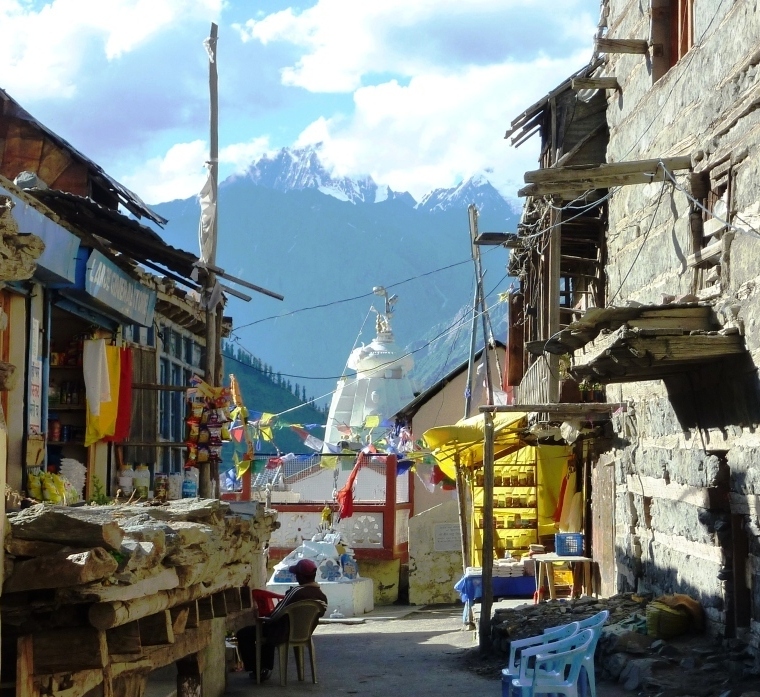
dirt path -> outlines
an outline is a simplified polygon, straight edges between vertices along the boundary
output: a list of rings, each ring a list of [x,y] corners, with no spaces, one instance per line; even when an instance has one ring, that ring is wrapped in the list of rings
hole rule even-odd
[[[229,674],[227,696],[240,697],[258,694],[274,697],[297,697],[301,695],[361,695],[367,697],[440,697],[444,695],[482,695],[497,697],[501,694],[499,661],[480,662],[476,649],[476,638],[473,632],[461,630],[461,606],[423,609],[393,607],[377,609],[362,625],[332,624],[320,625],[315,633],[319,684],[311,684],[307,658],[306,682],[298,683],[292,654],[289,658],[289,681],[287,687],[280,687],[277,668],[269,681],[258,686],[243,672]],[[152,680],[147,697],[166,697],[174,686],[171,674],[164,673],[164,681]],[[616,686],[598,685],[597,697],[633,697]]]

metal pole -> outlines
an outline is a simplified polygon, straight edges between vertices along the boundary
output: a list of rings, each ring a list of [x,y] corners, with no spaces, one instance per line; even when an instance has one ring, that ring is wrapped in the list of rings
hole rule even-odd
[[[212,23],[208,41],[209,65],[210,127],[210,143],[208,167],[214,205],[213,220],[210,232],[210,249],[207,261],[209,265],[215,266],[216,262],[218,211],[218,85],[217,62],[217,25]],[[217,357],[220,352],[220,337],[217,330],[216,306],[212,306],[210,302],[217,280],[215,273],[207,268],[205,284],[206,314],[206,347],[205,378],[214,387],[217,383]],[[199,463],[199,495],[204,498],[213,496],[210,463]]]
[[[492,577],[493,573],[493,502],[494,480],[494,429],[493,414],[487,411],[483,413],[484,419],[484,447],[483,451],[484,485],[483,518],[484,516],[483,543],[481,559],[482,569],[482,586],[481,609],[479,624],[479,646],[481,653],[489,653],[491,648],[491,614],[493,599]]]
[[[493,386],[491,377],[486,307],[486,303],[483,288],[483,278],[482,267],[479,248],[475,243],[478,231],[477,226],[477,219],[478,215],[477,208],[473,203],[468,208],[470,228],[472,255],[475,267],[476,279],[476,309],[480,312],[482,322],[484,341],[483,355],[485,363],[486,379],[487,405],[493,404]]]
[[[472,379],[474,367],[474,359],[476,346],[477,330],[477,320],[478,300],[479,292],[477,283],[473,299],[471,331],[471,337],[465,393],[465,398],[464,419],[470,416],[472,396]]]

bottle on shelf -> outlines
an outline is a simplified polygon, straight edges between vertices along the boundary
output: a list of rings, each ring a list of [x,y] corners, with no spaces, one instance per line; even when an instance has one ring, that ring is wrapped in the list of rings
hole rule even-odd
[[[59,405],[61,398],[61,389],[59,384],[52,378],[49,383],[48,390],[48,401],[49,405]]]

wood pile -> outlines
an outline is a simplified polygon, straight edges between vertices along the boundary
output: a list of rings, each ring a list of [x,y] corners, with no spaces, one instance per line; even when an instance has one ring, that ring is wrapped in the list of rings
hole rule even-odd
[[[263,555],[272,531],[277,528],[276,513],[260,506],[252,518],[229,514],[229,504],[213,499],[187,499],[160,505],[124,505],[73,507],[39,505],[8,515],[2,608],[3,648],[11,637],[18,643],[16,680],[27,681],[30,695],[45,694],[85,695],[81,690],[56,692],[60,672],[82,686],[103,682],[105,694],[120,695],[119,687],[136,695],[134,678],[202,649],[211,639],[210,618],[225,617],[229,629],[251,623],[251,587],[264,587],[266,570]],[[4,655],[4,678],[13,657]]]

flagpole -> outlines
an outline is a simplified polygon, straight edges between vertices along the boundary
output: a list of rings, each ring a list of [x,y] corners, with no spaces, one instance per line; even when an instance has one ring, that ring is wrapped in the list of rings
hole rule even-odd
[[[209,61],[210,131],[210,143],[208,167],[209,173],[211,211],[212,215],[208,232],[208,255],[205,261],[211,268],[216,266],[218,211],[218,85],[217,62],[217,24],[212,22],[207,46]],[[205,279],[204,294],[206,302],[206,343],[205,370],[206,380],[213,386],[218,386],[219,380],[218,362],[220,351],[220,333],[218,329],[217,309],[218,303],[212,301],[215,295],[217,280],[216,273],[207,267]],[[199,481],[199,494],[203,499],[218,495],[211,481],[218,481],[218,471],[215,476],[210,463],[200,463]]]

